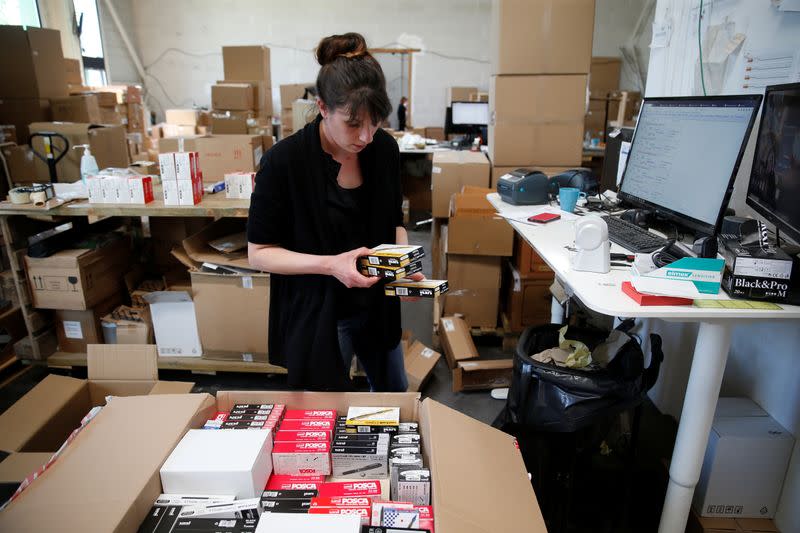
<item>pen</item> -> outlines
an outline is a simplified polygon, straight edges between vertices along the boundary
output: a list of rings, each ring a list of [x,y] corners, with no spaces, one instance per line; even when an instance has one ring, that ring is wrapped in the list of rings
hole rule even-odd
[[[349,419],[350,420],[357,420],[377,415],[388,413],[394,411],[392,410],[394,409],[390,408],[389,409],[385,409],[370,413],[362,414]]]

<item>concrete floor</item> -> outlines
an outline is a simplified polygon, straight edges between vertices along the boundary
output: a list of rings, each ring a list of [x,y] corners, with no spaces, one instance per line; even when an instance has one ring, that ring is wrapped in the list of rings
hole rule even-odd
[[[590,450],[580,465],[582,469],[573,476],[572,502],[566,527],[559,527],[556,514],[563,511],[563,497],[550,498],[555,492],[538,495],[540,505],[547,518],[550,531],[579,532],[585,531],[632,532],[656,531],[666,484],[665,470],[661,458],[670,456],[675,436],[676,425],[672,419],[661,414],[648,402],[644,405],[642,422],[631,486],[622,488],[619,481],[624,467],[616,456],[607,457]],[[504,406],[504,402],[492,399],[488,391],[452,393],[451,373],[442,357],[422,393],[429,397],[490,425]],[[280,390],[286,388],[285,377],[254,374],[220,373],[216,375],[203,375],[177,371],[161,371],[161,379],[190,379],[196,382],[195,391],[213,393],[219,390]],[[403,328],[411,330],[417,339],[430,347],[432,332],[432,302],[428,300],[402,303]],[[0,413],[7,408],[45,377],[49,370],[35,366],[11,381],[7,375],[1,378],[7,382],[0,387]],[[502,352],[499,339],[476,338],[480,355],[486,358],[511,357],[510,353]],[[408,232],[411,244],[422,244],[428,251],[430,243],[430,226],[421,230]],[[56,372],[85,378],[85,369],[75,369],[71,371],[61,370]],[[425,256],[423,272],[431,277],[431,256]],[[621,509],[626,509],[629,517],[620,523]],[[356,383],[363,390],[367,390],[366,380],[362,379]]]

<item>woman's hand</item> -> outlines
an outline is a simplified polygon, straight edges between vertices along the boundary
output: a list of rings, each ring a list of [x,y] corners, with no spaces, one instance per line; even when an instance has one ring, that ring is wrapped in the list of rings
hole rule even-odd
[[[369,248],[363,247],[354,250],[333,256],[327,258],[328,266],[328,272],[348,288],[367,288],[372,286],[380,280],[380,277],[371,277],[365,276],[358,271],[357,266],[357,262],[359,257],[367,255],[372,251]]]
[[[422,281],[426,279],[423,273],[417,272],[406,278],[412,281]],[[416,302],[421,298],[417,297],[401,297],[401,301],[408,302]]]

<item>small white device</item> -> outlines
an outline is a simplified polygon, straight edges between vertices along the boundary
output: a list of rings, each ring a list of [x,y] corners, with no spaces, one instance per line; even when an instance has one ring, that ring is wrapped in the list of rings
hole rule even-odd
[[[608,273],[610,269],[610,243],[608,237],[608,228],[606,222],[598,216],[590,215],[578,220],[575,226],[576,230],[575,241],[577,252],[573,259],[573,269],[577,271],[583,271],[601,273]]]

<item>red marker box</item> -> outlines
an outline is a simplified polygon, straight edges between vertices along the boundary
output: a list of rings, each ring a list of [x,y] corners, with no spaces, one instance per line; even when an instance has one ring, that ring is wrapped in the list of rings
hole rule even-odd
[[[414,506],[414,510],[419,511],[420,515],[418,528],[422,529],[426,529],[430,530],[430,533],[434,533],[434,517],[433,510],[432,506]]]
[[[292,442],[329,441],[330,433],[325,431],[294,431],[280,430],[275,433],[274,442]]]
[[[316,490],[325,483],[325,475],[298,476],[280,475],[272,473],[264,490],[274,491],[293,490]]]
[[[273,447],[272,453],[273,465],[273,473],[285,475],[331,475],[330,444],[326,441],[318,441],[316,442],[277,442]]]
[[[359,480],[357,481],[334,482],[324,483],[319,490],[319,497],[347,497],[358,496],[381,497],[381,483],[377,480]]]
[[[334,422],[336,421],[337,414],[335,410],[287,410],[285,413],[284,420],[330,420]]]
[[[335,422],[330,420],[288,420],[284,419],[280,426],[280,430],[293,431],[304,431],[312,430],[332,432],[334,428]]]
[[[356,515],[360,517],[362,526],[366,526],[370,525],[371,519],[371,507],[312,507],[308,510],[308,514],[340,515]]]
[[[372,498],[367,496],[336,496],[332,497],[314,497],[311,501],[311,507],[371,507],[372,503]]]

